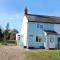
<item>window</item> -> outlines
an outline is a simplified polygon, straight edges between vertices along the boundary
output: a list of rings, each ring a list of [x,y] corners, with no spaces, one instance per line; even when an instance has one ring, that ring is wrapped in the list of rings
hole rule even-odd
[[[33,35],[28,35],[31,37],[33,37]]]
[[[38,42],[38,36],[36,36],[36,42]]]
[[[54,38],[52,37],[50,37],[50,42],[53,43],[54,42]]]
[[[43,28],[43,25],[40,25],[40,28]]]
[[[20,40],[20,36],[18,36],[18,40]]]
[[[37,28],[39,28],[39,24],[37,24]]]
[[[36,42],[41,42],[42,38],[37,36],[36,37]]]
[[[19,34],[18,36],[20,36]]]
[[[41,42],[41,38],[39,38],[39,42]]]
[[[60,42],[60,37],[58,37],[58,42]]]
[[[37,28],[43,28],[43,25],[37,24]]]

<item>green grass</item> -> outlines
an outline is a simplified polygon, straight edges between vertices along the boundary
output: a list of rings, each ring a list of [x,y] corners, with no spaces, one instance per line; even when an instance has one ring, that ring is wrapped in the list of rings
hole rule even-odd
[[[0,41],[0,47],[7,45],[3,42],[5,41]]]
[[[4,45],[3,45],[0,41],[0,48],[6,46]]]
[[[3,41],[0,41],[0,45],[4,44],[3,43]]]
[[[60,50],[56,50],[52,51],[43,51],[37,52],[39,51],[35,52],[27,51],[25,53],[26,58],[27,56],[27,60],[60,60]]]
[[[0,41],[0,46],[11,44],[16,44],[16,41],[14,40],[9,40],[5,42],[4,41]]]

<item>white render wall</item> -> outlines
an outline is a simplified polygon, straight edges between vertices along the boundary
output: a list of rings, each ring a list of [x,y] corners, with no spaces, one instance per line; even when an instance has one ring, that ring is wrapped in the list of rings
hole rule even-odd
[[[60,34],[60,24],[54,24],[54,30],[58,33]]]
[[[37,24],[42,25],[43,25],[43,30],[54,30],[54,25],[52,24],[45,23],[41,23],[29,22],[28,25],[28,40],[27,38],[28,42],[28,46],[38,48],[41,46],[44,46],[44,41],[46,38],[44,34],[44,33],[41,28],[37,28]],[[42,38],[42,42],[36,42],[36,36],[41,36]],[[34,36],[31,36],[32,35]]]
[[[22,26],[21,31],[21,35],[23,35],[23,39],[22,37],[23,42],[23,46],[26,46],[27,44],[27,24],[28,20],[27,20],[26,16],[24,16]]]
[[[23,40],[22,38],[23,42],[23,46],[27,46],[28,48],[28,46],[38,48],[41,46],[44,46],[44,40],[46,40],[46,36],[45,36],[43,31],[41,30],[54,30],[59,33],[60,33],[60,25],[59,24],[55,24],[43,23],[32,22],[28,22],[27,18],[25,17],[27,16],[24,16],[21,30],[21,34],[23,35]],[[42,38],[42,42],[36,42],[36,36],[41,36]],[[42,25],[43,25],[43,29],[39,28],[37,28],[37,24]],[[55,40],[55,42],[56,42],[56,41]]]

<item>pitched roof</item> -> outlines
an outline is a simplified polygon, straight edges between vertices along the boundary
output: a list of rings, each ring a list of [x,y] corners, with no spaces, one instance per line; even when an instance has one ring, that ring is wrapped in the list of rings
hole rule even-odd
[[[59,24],[60,24],[60,17],[50,16],[39,15],[31,14],[27,14],[26,17],[28,18],[28,22],[37,22],[46,23]]]
[[[48,35],[52,34],[53,35],[59,35],[56,31],[46,30],[44,30],[47,34]]]

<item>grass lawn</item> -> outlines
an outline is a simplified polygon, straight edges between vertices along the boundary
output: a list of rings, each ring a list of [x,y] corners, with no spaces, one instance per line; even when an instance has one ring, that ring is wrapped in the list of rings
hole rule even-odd
[[[26,58],[27,56],[27,60],[60,60],[60,50],[55,50],[51,51],[41,51],[37,52],[39,51],[35,52],[27,51],[25,53]]]
[[[2,46],[3,42],[4,41],[0,41],[0,46]]]
[[[0,47],[5,46],[4,42],[2,41],[0,41]]]

